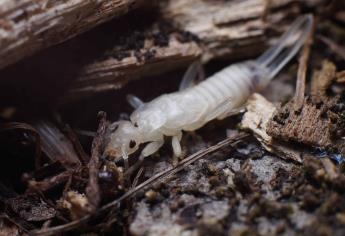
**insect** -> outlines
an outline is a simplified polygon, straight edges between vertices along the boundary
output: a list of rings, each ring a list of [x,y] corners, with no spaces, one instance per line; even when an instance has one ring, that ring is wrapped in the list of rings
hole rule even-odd
[[[171,136],[174,155],[180,156],[182,152],[180,142],[182,135],[182,131],[194,131],[214,119],[222,119],[230,115],[235,111],[243,106],[247,99],[252,93],[265,87],[269,82],[290,60],[299,50],[304,43],[312,28],[313,20],[313,15],[305,15],[300,17],[294,22],[289,30],[282,35],[278,42],[257,59],[231,65],[198,84],[194,85],[195,78],[202,76],[202,70],[198,64],[192,64],[186,73],[180,85],[180,90],[176,92],[162,95],[147,103],[132,95],[126,97],[135,110],[130,117],[130,121],[121,120],[112,124],[113,131],[105,150],[105,154],[116,159],[123,158],[127,160],[128,156],[138,150],[140,144],[146,144],[141,153],[139,158],[143,159],[159,150],[164,143],[164,136]]]

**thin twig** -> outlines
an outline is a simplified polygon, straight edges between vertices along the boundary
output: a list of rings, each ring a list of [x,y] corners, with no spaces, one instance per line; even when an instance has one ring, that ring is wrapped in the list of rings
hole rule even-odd
[[[41,181],[30,181],[29,184],[29,189],[31,190],[35,190],[43,192],[45,192],[52,189],[61,184],[65,183],[69,180],[70,176],[71,178],[72,172],[68,170],[51,177],[47,178]]]
[[[153,176],[147,180],[127,192],[123,195],[117,199],[103,206],[95,213],[91,215],[87,215],[80,219],[66,224],[54,227],[48,229],[36,230],[31,231],[30,235],[38,235],[42,236],[54,235],[71,230],[87,222],[92,218],[116,206],[126,199],[133,196],[141,190],[152,185],[154,183],[163,181],[180,171],[191,164],[203,158],[207,155],[217,151],[222,148],[235,143],[244,138],[248,136],[248,134],[243,134],[243,133],[233,138],[228,138],[220,142],[215,145],[208,148],[200,151],[191,155],[183,160],[178,165],[167,170],[159,173]]]
[[[135,177],[132,184],[132,188],[134,188],[137,184],[141,175],[142,175],[145,169],[145,167],[141,167]]]
[[[301,55],[299,59],[299,65],[297,75],[296,87],[295,96],[295,100],[294,104],[295,108],[294,108],[296,111],[301,109],[303,105],[304,101],[305,94],[306,78],[307,71],[309,58],[312,44],[313,42],[313,38],[315,26],[315,22],[313,28],[310,33],[306,41]]]
[[[106,130],[106,113],[104,112],[99,112],[98,117],[99,115],[100,121],[99,126],[97,132],[97,134],[92,143],[91,156],[90,162],[88,163],[89,171],[89,181],[88,185],[86,189],[86,195],[90,203],[91,203],[95,210],[97,209],[99,205],[101,200],[99,183],[98,181],[98,177],[100,165],[100,158],[102,154],[102,150],[104,142],[104,137]]]

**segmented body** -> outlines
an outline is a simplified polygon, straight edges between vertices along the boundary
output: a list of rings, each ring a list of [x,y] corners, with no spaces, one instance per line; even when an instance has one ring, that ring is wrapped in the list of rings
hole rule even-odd
[[[232,110],[242,105],[247,99],[249,95],[263,85],[264,77],[268,71],[261,67],[254,61],[244,63],[236,64],[226,68],[217,73],[195,86],[174,93],[161,95],[149,103],[145,104],[134,112],[131,117],[131,121],[144,129],[148,133],[156,131],[168,136],[172,136],[182,130],[189,131],[196,130],[212,119],[222,119]],[[227,108],[222,110],[221,106],[227,106]]]
[[[247,99],[252,93],[265,86],[298,51],[304,42],[311,29],[313,19],[311,15],[301,17],[294,23],[289,31],[284,34],[276,45],[272,47],[256,60],[231,65],[198,84],[181,90],[177,92],[162,95],[148,103],[143,103],[137,98],[133,97],[132,103],[138,107],[130,117],[130,121],[121,121],[116,123],[117,129],[111,136],[108,144],[106,150],[107,155],[126,158],[132,153],[136,151],[141,143],[148,143],[141,153],[143,157],[150,155],[159,149],[164,144],[164,136],[172,136],[172,144],[175,155],[181,155],[181,148],[179,142],[182,135],[182,131],[192,131],[198,129],[211,120],[216,119],[222,119],[226,117],[235,109],[244,104]]]

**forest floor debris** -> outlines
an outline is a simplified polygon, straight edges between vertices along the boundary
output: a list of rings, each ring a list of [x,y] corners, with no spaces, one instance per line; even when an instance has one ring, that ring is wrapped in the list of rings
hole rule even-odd
[[[58,107],[50,106],[46,112],[42,107],[17,107],[12,100],[0,111],[0,151],[3,161],[0,167],[0,235],[20,235],[27,232],[36,235],[55,235],[62,232],[66,235],[84,234],[151,235],[290,235],[345,235],[345,169],[342,157],[345,153],[344,136],[344,85],[345,77],[342,44],[345,39],[343,1],[334,1],[329,7],[314,9],[316,3],[324,2],[311,0],[302,8],[290,0],[273,2],[273,8],[245,0],[244,5],[234,6],[232,1],[202,1],[199,6],[212,6],[213,11],[227,5],[221,12],[221,16],[229,16],[227,9],[235,7],[239,12],[248,11],[240,6],[254,4],[254,10],[238,20],[236,14],[223,18],[212,18],[212,12],[206,16],[191,4],[200,0],[186,2],[188,8],[181,8],[183,1],[170,1],[165,16],[171,19],[177,11],[184,13],[176,21],[151,25],[141,31],[128,26],[127,33],[113,32],[112,23],[90,35],[82,40],[56,47],[57,55],[50,51],[32,64],[27,61],[10,68],[0,75],[10,75],[11,69],[26,75],[50,78],[55,86],[71,68],[78,72],[75,76],[80,79],[69,91],[90,92],[97,94],[94,98]],[[273,25],[287,22],[302,12],[314,12],[320,20],[315,27],[314,46],[309,46],[310,56],[302,56],[299,68],[295,61],[275,79],[261,95],[255,93],[248,103],[246,112],[222,121],[211,122],[196,132],[185,135],[182,144],[187,157],[177,160],[172,158],[170,148],[165,145],[157,155],[150,156],[133,173],[126,172],[124,161],[116,163],[101,154],[107,134],[108,123],[103,112],[98,121],[95,114],[101,110],[107,111],[107,119],[113,121],[120,117],[128,119],[129,108],[124,98],[127,93],[134,93],[148,101],[159,94],[175,91],[181,76],[179,71],[163,75],[164,79],[153,77],[131,82],[124,88],[113,81],[112,87],[122,87],[117,93],[98,93],[111,87],[108,79],[116,74],[116,81],[127,83],[129,79],[143,75],[152,75],[161,70],[178,67],[203,55],[205,61],[231,55],[233,61],[261,52],[265,41],[264,33],[278,32],[283,29],[272,29]],[[12,81],[5,86],[14,98],[23,99],[19,94],[45,83],[36,80],[24,83],[25,91],[21,89],[20,84]],[[213,60],[206,67],[207,74],[217,71],[226,64]],[[295,76],[300,70],[297,90],[299,100],[293,95]],[[25,95],[29,101],[42,98],[34,90],[30,92],[36,96]],[[200,26],[216,28],[211,35]],[[44,92],[55,98],[54,92],[45,87]],[[60,55],[60,50],[65,46],[70,53]],[[92,55],[87,58],[80,52],[89,50]],[[177,66],[175,55],[183,59]],[[131,158],[128,164],[133,165],[137,159]],[[75,42],[86,44],[78,49]],[[239,29],[239,34],[228,33]],[[243,135],[243,129],[252,131]],[[74,61],[83,62],[76,66]]]

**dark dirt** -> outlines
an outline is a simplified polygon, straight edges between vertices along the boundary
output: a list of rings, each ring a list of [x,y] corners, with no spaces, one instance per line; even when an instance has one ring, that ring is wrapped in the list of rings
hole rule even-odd
[[[140,19],[146,23],[145,27],[142,25],[135,22],[129,23],[129,25],[134,26],[124,31],[120,37],[116,37],[112,40],[111,44],[117,46],[113,48],[108,48],[103,55],[103,59],[114,58],[118,60],[122,60],[127,57],[135,56],[139,62],[145,61],[154,58],[156,51],[149,48],[156,47],[161,48],[168,47],[173,37],[177,39],[179,42],[183,43],[192,42],[190,41],[201,42],[196,36],[189,32],[183,31],[173,27],[169,22],[165,22],[160,19],[158,23],[156,22],[149,24],[150,20]],[[131,18],[130,22],[134,20]],[[133,17],[137,18],[138,16]]]

